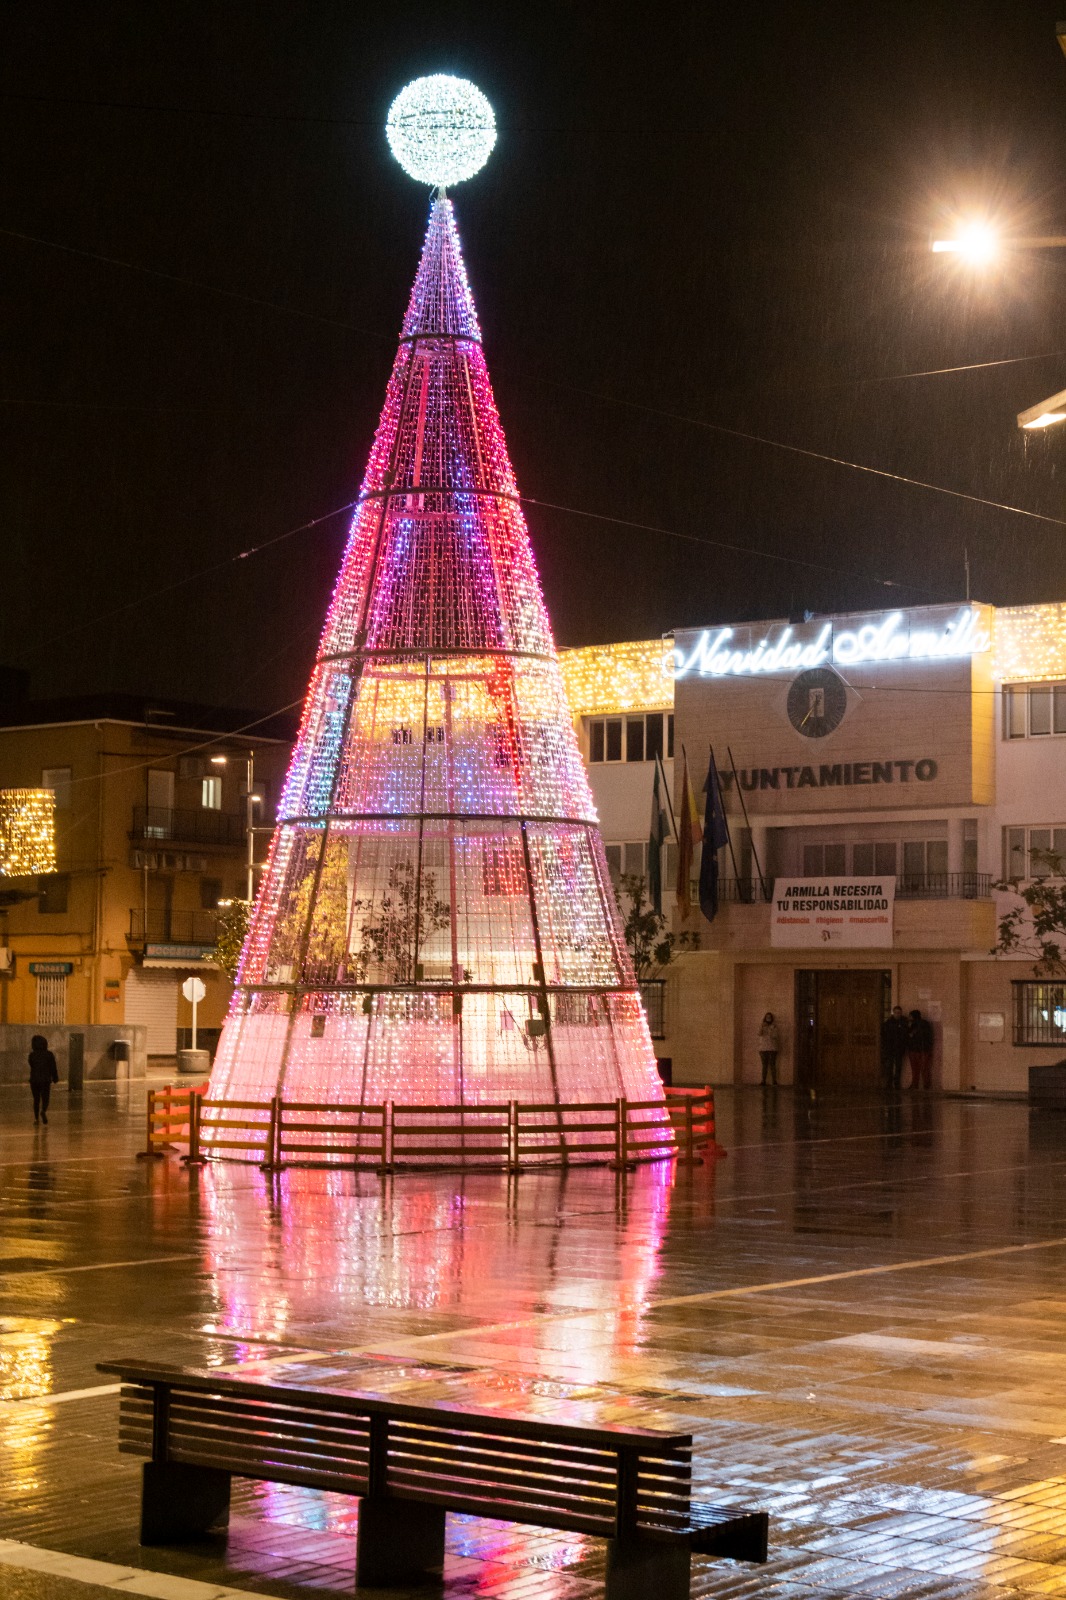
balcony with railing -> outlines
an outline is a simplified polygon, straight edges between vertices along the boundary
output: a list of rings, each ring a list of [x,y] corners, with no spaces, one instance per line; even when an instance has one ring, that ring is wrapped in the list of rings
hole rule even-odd
[[[137,907],[130,910],[128,942],[138,948],[148,944],[175,944],[209,946],[215,944],[219,913],[212,909],[175,910]]]
[[[130,838],[137,841],[166,841],[183,844],[226,846],[241,846],[246,840],[246,817],[242,814],[204,808],[180,808],[149,806],[135,806]]]

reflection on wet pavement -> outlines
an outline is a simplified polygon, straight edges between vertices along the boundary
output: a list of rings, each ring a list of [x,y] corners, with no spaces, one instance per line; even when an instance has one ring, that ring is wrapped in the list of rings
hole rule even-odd
[[[177,1550],[141,1550],[136,1542],[139,1464],[116,1453],[117,1398],[94,1362],[124,1356],[218,1365],[252,1362],[299,1381],[468,1397],[478,1404],[681,1424],[694,1433],[701,1490],[771,1511],[771,1562],[763,1569],[697,1560],[693,1594],[981,1596],[1066,1590],[1066,1120],[1013,1103],[913,1100],[815,1105],[782,1092],[719,1093],[719,1131],[729,1159],[697,1168],[498,1175],[373,1177],[299,1170],[270,1177],[253,1168],[136,1163],[144,1101],[96,1089],[35,1134],[17,1092],[0,1091],[0,1538],[274,1595],[351,1593],[357,1502],[278,1485],[240,1485],[228,1537]],[[598,1541],[470,1518],[450,1518],[446,1593],[543,1600],[598,1593],[605,1554]],[[0,1593],[23,1593],[1,1568]]]

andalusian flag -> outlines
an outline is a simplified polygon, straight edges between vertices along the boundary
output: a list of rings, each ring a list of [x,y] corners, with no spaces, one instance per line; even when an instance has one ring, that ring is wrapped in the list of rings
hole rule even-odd
[[[686,920],[692,908],[690,896],[690,885],[695,847],[702,841],[702,833],[697,806],[687,770],[687,757],[683,749],[682,756],[682,781],[679,811],[677,819],[678,845],[677,905],[682,920]]]
[[[647,879],[651,905],[657,915],[662,915],[662,850],[667,837],[667,819],[661,794],[659,762],[655,761],[648,849]]]

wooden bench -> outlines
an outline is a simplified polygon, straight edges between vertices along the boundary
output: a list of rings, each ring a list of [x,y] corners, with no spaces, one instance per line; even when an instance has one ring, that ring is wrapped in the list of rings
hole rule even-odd
[[[141,1544],[166,1544],[201,1534],[228,1517],[231,1475],[360,1495],[355,1582],[371,1587],[410,1584],[442,1571],[446,1511],[602,1536],[608,1539],[607,1600],[688,1600],[691,1551],[762,1563],[767,1558],[767,1514],[691,1500],[691,1435],[620,1426],[585,1426],[535,1417],[516,1417],[449,1401],[417,1404],[355,1391],[269,1383],[202,1370],[119,1362],[98,1368],[121,1379],[120,1450],[150,1458],[142,1470]]]

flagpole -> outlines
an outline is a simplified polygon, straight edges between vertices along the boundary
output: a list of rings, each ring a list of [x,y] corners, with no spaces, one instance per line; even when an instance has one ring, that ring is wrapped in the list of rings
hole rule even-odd
[[[741,880],[736,860],[728,818],[723,802],[722,807],[722,815],[724,819],[730,855],[733,864],[735,881],[739,884]],[[709,745],[710,761],[714,762],[713,745]]]
[[[735,787],[739,796],[746,826],[749,832],[752,855],[755,863],[764,900],[767,898],[766,891],[766,882],[756,848],[742,788],[732,754],[731,747],[727,745],[727,752],[734,778]]]

